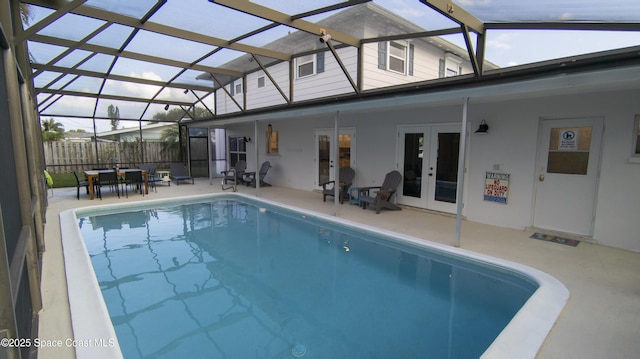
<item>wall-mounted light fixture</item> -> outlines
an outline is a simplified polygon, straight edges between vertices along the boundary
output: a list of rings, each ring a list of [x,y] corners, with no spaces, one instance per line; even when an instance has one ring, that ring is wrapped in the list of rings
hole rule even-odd
[[[327,34],[325,29],[320,29],[320,36],[319,40],[321,43],[325,43],[329,41],[331,39],[331,35]]]
[[[483,135],[488,133],[489,126],[486,124],[485,120],[482,120],[480,124],[478,129],[473,133],[476,134],[481,134]]]
[[[190,89],[185,89],[184,92],[184,94],[187,94],[189,90]]]
[[[169,110],[169,104],[166,104],[164,108],[165,111]]]
[[[243,141],[246,143],[247,143],[251,142],[251,138],[249,137],[243,137]]]

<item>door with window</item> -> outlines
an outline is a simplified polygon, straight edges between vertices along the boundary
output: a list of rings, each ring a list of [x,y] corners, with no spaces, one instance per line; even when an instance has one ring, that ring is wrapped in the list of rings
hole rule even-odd
[[[314,180],[313,186],[315,190],[323,183],[334,180],[334,153],[335,149],[334,138],[334,130],[314,130],[314,142],[315,146],[314,153]],[[355,129],[351,128],[339,129],[338,142],[338,168],[349,166],[355,169]]]
[[[192,177],[206,177],[209,175],[208,158],[208,129],[204,128],[188,128],[189,148],[189,153],[190,173]]]
[[[535,205],[533,223],[535,227],[563,232],[589,236],[593,234],[593,223],[599,167],[600,151],[603,123],[601,118],[546,120],[542,122],[538,154]]]
[[[403,180],[397,194],[398,203],[416,207],[446,212],[455,213],[456,209],[457,183],[460,136],[460,125],[420,125],[418,126],[399,126],[398,131],[398,169],[403,175]]]

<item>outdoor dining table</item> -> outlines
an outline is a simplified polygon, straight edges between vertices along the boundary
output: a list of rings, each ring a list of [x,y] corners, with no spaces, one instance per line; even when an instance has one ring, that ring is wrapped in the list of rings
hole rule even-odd
[[[115,170],[88,170],[83,172],[86,175],[88,183],[90,201],[95,198],[94,191],[94,187],[93,182],[98,179],[99,173],[105,173],[112,172]],[[125,172],[133,172],[138,171],[142,172],[143,178],[144,180],[145,194],[149,194],[148,187],[148,175],[146,171],[139,169],[118,169],[118,177],[124,177]]]

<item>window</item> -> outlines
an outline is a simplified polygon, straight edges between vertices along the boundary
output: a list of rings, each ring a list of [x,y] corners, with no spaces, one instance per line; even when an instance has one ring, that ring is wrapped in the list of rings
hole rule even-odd
[[[228,138],[229,150],[229,163],[230,167],[234,167],[238,160],[242,160],[246,161],[246,144],[243,137],[235,136],[231,136]]]
[[[387,70],[403,74],[413,75],[414,57],[415,50],[413,44],[407,45],[401,42],[393,41],[387,42],[378,42],[378,69]]]
[[[316,74],[324,72],[324,52],[317,52],[319,53],[299,57],[296,59],[297,69],[297,78],[302,78]]]
[[[235,87],[235,92],[236,94],[240,94],[242,91],[242,85],[240,84],[236,84]]]
[[[267,128],[267,154],[279,154],[278,135],[278,131],[273,130],[272,126],[270,123]]]
[[[592,127],[586,126],[587,127],[564,128],[551,128],[547,164],[547,173],[553,173],[583,175],[587,175],[591,141],[592,135]]]
[[[403,45],[397,42],[391,41],[389,48],[389,69],[396,72],[405,73],[406,54],[406,46]]]
[[[265,77],[263,76],[259,77],[258,78],[258,88],[266,87],[265,86]]]
[[[462,58],[454,54],[450,53],[446,53],[443,61],[441,58],[440,65],[440,77],[445,77],[443,76],[450,77],[460,75],[462,74]],[[445,69],[445,73],[443,75],[443,68]]]

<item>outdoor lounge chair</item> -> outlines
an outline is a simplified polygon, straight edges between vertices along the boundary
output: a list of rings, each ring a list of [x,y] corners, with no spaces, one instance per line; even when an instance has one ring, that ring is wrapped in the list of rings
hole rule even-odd
[[[243,176],[245,175],[246,165],[246,161],[242,160],[238,160],[233,167],[226,171],[220,171],[223,176],[221,184],[222,190],[233,189],[233,192],[236,192],[238,183],[243,183]]]
[[[171,163],[170,166],[170,179],[175,180],[177,186],[178,184],[179,186],[180,181],[191,181],[193,185],[194,183],[194,178],[188,174],[186,170],[185,171],[185,166],[181,163]]]
[[[351,167],[347,166],[339,169],[339,179],[338,183],[339,189],[339,200],[342,205],[345,199],[349,199],[349,189],[352,185],[355,174],[355,171]],[[323,202],[326,202],[326,196],[335,196],[335,181],[328,181],[319,185],[323,187],[322,194],[323,192]]]
[[[262,164],[260,169],[258,173],[258,178],[261,187],[267,187],[272,186],[268,183],[264,182],[264,178],[265,178],[268,171],[271,166],[269,161],[262,162]],[[256,187],[256,172],[245,172],[243,179],[244,183],[248,186]]]
[[[376,214],[378,214],[382,208],[393,210],[400,210],[401,208],[391,202],[398,187],[402,180],[402,175],[397,171],[392,171],[386,174],[383,184],[380,186],[359,188],[360,203],[364,210],[369,204],[375,206]]]

